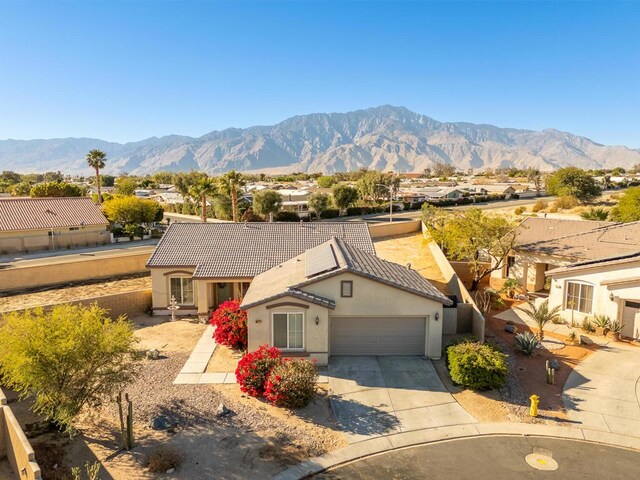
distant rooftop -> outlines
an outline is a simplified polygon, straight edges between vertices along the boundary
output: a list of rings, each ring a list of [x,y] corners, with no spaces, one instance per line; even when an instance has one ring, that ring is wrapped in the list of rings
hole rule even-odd
[[[21,198],[0,198],[0,231],[13,231],[62,228],[85,226],[105,225],[109,223],[103,214],[99,205],[96,205],[89,197],[62,197],[40,198]]]

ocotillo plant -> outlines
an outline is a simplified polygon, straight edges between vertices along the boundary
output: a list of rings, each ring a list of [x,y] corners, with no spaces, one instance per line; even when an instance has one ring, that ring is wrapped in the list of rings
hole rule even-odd
[[[122,443],[122,447],[127,450],[131,450],[134,446],[133,419],[133,413],[132,402],[129,398],[128,394],[125,394],[125,400],[127,403],[127,413],[125,419],[122,403],[122,393],[120,392],[116,400],[118,404],[120,423]]]

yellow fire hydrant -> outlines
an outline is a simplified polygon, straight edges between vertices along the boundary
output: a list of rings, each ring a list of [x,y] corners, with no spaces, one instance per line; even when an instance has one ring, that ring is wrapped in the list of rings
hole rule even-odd
[[[539,396],[534,394],[530,396],[531,405],[530,408],[530,416],[534,417],[538,417],[538,412]]]

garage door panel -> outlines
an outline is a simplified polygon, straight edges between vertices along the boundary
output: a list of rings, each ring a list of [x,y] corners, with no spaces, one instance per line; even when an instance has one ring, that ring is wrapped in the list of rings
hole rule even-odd
[[[425,347],[425,317],[332,317],[330,338],[331,346],[331,355],[335,356],[340,355],[424,355]]]

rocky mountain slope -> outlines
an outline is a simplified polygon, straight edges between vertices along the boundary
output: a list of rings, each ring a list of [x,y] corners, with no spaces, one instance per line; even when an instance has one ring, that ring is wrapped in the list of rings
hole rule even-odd
[[[594,168],[620,166],[627,167],[640,162],[640,151],[621,146],[604,146],[586,138],[552,129],[537,131],[513,129],[467,123],[440,122],[402,107],[383,106],[348,113],[314,114],[293,117],[273,126],[259,126],[242,129],[233,128],[212,132],[198,138],[174,135],[122,144],[84,138],[75,138],[25,141],[11,140],[0,141],[0,169],[27,172],[58,170],[68,173],[90,173],[83,156],[92,148],[102,149],[109,155],[107,173],[147,174],[162,170],[185,171],[196,169],[215,174],[233,169],[254,172],[331,172],[354,170],[363,167],[385,171],[419,172],[437,162],[451,163],[462,170],[507,167],[535,167],[548,170],[570,165],[585,168]]]

